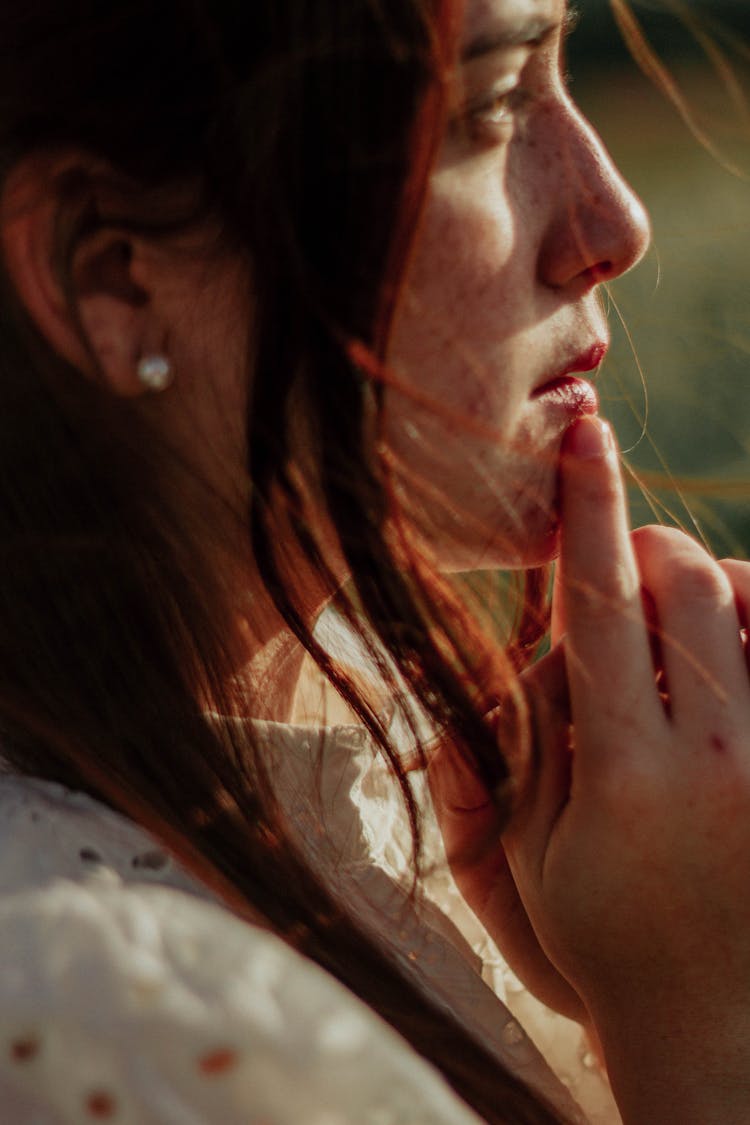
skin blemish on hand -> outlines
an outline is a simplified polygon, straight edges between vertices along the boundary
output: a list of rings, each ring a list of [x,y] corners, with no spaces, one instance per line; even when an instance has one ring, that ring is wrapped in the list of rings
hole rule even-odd
[[[725,740],[717,734],[712,734],[710,738],[710,745],[713,751],[718,754],[725,754],[727,750],[727,745]]]

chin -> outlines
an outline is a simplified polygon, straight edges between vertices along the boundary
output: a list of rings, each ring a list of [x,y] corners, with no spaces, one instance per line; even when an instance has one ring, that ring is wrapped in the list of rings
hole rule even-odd
[[[507,562],[506,567],[510,569],[521,567],[525,569],[535,567],[543,566],[552,562],[559,555],[560,543],[560,529],[559,520],[555,519],[551,524],[547,516],[544,529],[536,536],[528,540],[520,550],[520,561],[516,567]]]

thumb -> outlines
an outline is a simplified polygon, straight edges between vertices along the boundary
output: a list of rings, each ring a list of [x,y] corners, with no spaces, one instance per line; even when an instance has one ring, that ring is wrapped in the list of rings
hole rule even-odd
[[[532,862],[541,862],[550,833],[569,798],[572,766],[570,701],[566,671],[564,644],[560,644],[523,674],[523,686],[529,703],[534,752],[534,761],[529,783],[505,836],[511,854],[521,848]]]
[[[457,877],[486,865],[497,852],[500,838],[507,826],[507,814],[484,784],[476,770],[466,762],[452,742],[446,738],[433,752],[428,763],[428,780],[449,863]],[[533,742],[530,767],[519,769],[519,807],[512,819],[523,818],[530,812],[538,816],[540,805],[546,808],[551,802],[559,803],[567,789],[569,779],[568,750],[570,712],[563,648],[559,646],[522,674],[520,682],[530,711],[529,731]],[[517,744],[522,735],[516,707],[503,708],[502,702],[494,714],[498,741],[498,752],[515,761],[526,759]]]
[[[470,872],[485,859],[498,842],[504,825],[504,818],[494,799],[475,770],[469,766],[452,743],[446,739],[430,757],[427,774],[431,794],[449,863],[458,880],[462,872]]]

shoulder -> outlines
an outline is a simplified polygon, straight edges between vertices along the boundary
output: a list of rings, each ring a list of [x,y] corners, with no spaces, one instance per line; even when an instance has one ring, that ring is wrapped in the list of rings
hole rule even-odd
[[[269,1119],[281,1125],[315,1121],[359,1125],[364,1122],[468,1124],[472,1120],[440,1079],[369,1011],[328,976],[266,932],[243,923],[219,907],[171,888],[83,885],[59,879],[47,887],[2,897],[0,910],[0,1091],[14,1098],[19,1112],[7,1125],[32,1125],[48,1110],[65,1122],[107,1119],[141,1124],[177,1121],[229,1125]]]
[[[169,855],[155,843],[145,831],[122,816],[86,795],[47,781],[0,773],[0,895],[43,886],[56,877],[77,881],[160,883],[164,883],[208,897],[208,891],[175,865]]]
[[[0,889],[0,1089],[4,1125],[43,1125],[108,1119],[126,1125],[155,1125],[175,1121],[215,1125],[267,1121],[282,1125],[313,1122],[466,1125],[473,1120],[436,1073],[368,1009],[329,976],[267,932],[244,923],[222,907],[176,887],[131,883],[112,877],[74,878],[56,873],[21,887]],[[11,826],[28,831],[41,822],[30,815],[51,798],[53,812],[70,798],[65,792],[24,783],[19,791],[0,795],[1,844],[9,844]],[[70,843],[74,816],[59,838]],[[85,799],[80,806],[84,813],[92,812]]]

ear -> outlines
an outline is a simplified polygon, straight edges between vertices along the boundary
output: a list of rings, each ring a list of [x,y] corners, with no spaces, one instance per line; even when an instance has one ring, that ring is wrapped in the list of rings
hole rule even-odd
[[[156,321],[143,240],[106,215],[104,196],[102,168],[77,157],[29,157],[12,170],[0,199],[0,237],[9,277],[35,324],[52,348],[86,376],[106,384],[116,394],[131,396],[145,392],[136,370],[142,356],[164,351],[166,334]]]

